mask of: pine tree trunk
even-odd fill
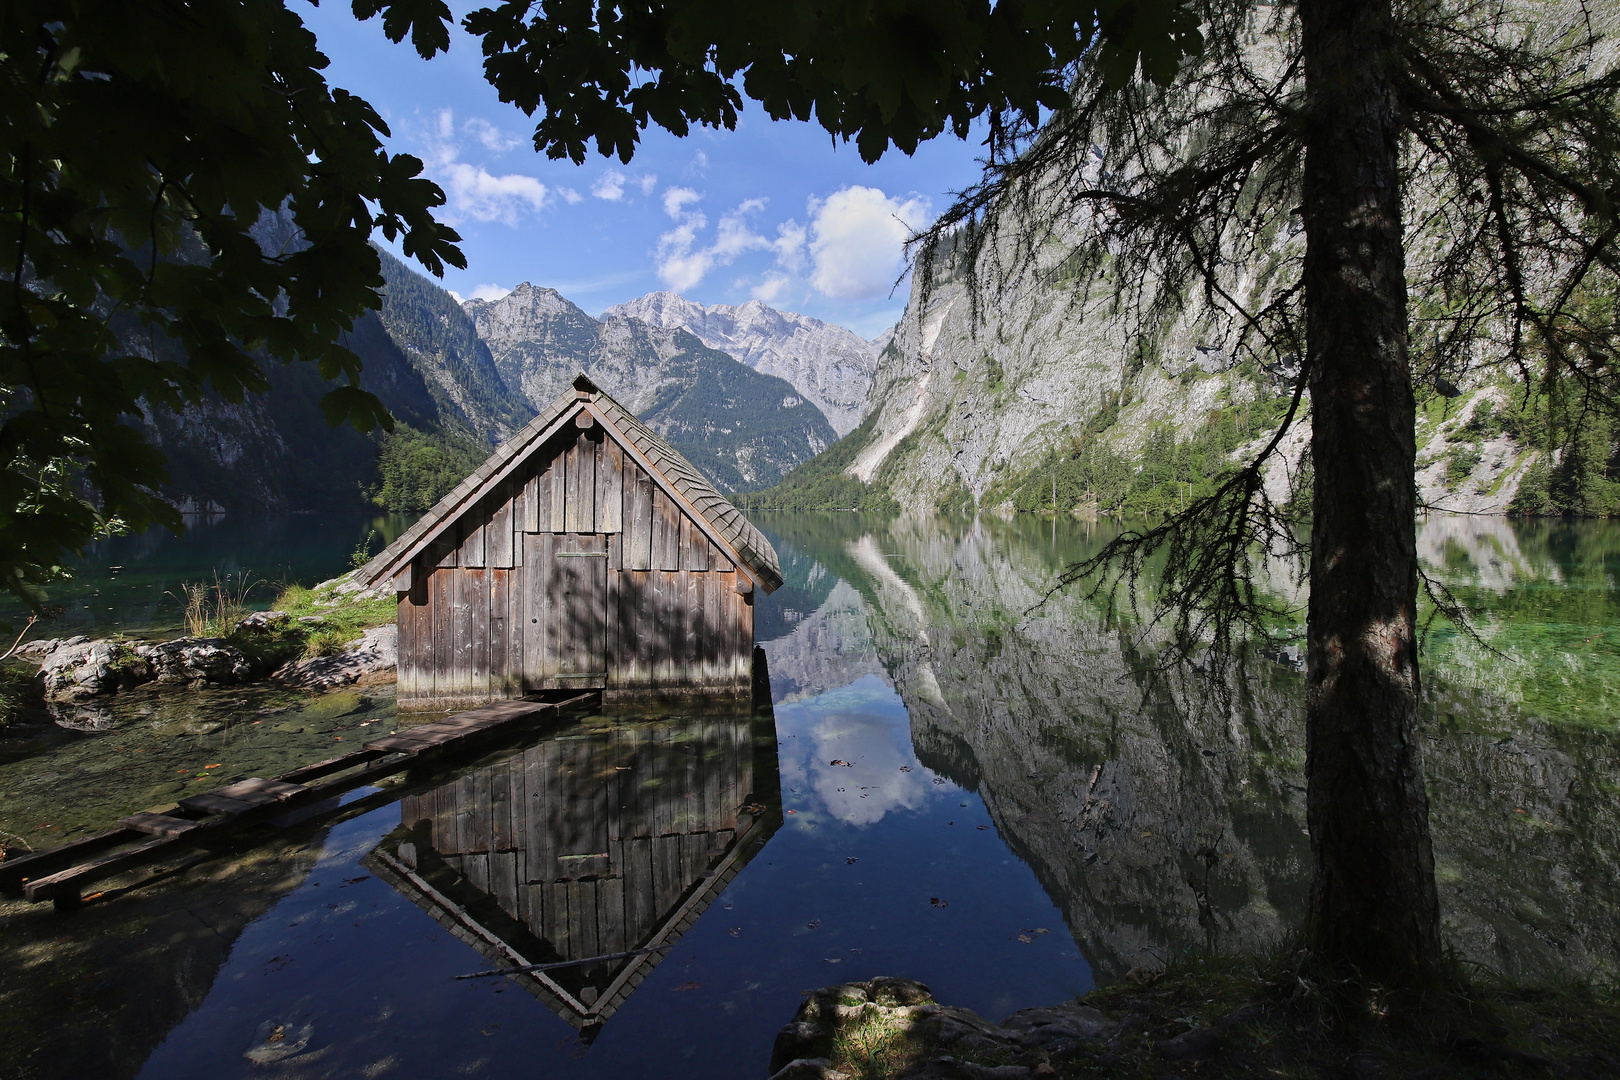
[[[1409,368],[1398,146],[1400,119],[1394,76],[1397,66],[1390,0],[1301,0],[1305,79],[1311,119],[1306,138],[1303,211],[1308,243],[1304,268],[1315,485],[1308,627],[1308,816],[1315,866],[1307,933],[1313,966],[1375,985],[1410,987],[1431,981],[1439,970],[1440,936],[1427,807],[1416,728],[1419,676],[1415,634],[1416,587],[1414,402]]]

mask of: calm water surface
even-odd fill
[[[0,910],[0,993],[13,1020],[0,1045],[0,1074],[174,1077],[401,1076],[762,1077],[774,1034],[809,987],[886,973],[923,979],[939,997],[991,1015],[1057,1000],[1192,949],[1265,950],[1299,917],[1308,879],[1299,676],[1285,639],[1225,706],[1210,702],[1197,683],[1150,675],[1146,644],[1071,599],[1035,606],[1056,573],[1100,540],[1078,523],[893,522],[832,515],[761,517],[781,555],[788,584],[760,603],[756,629],[770,660],[775,717],[587,718],[394,791],[365,794],[336,825],[289,827],[265,843],[90,905],[72,920],[10,904]],[[1614,575],[1620,532],[1603,523],[1524,525],[1471,517],[1427,522],[1423,555],[1473,606],[1482,643],[1437,629],[1427,645],[1425,747],[1447,932],[1465,957],[1517,977],[1614,976],[1620,938]],[[114,729],[16,745],[0,764],[0,827],[9,843],[48,843],[233,776],[268,775],[395,726],[386,694],[310,697],[258,690],[128,697]],[[591,956],[652,940],[675,946],[661,954],[565,970],[552,986],[453,976],[490,967],[489,948],[395,865],[409,851],[425,881],[530,960]],[[365,523],[330,522],[316,575],[341,570]],[[560,994],[584,1007],[611,998],[617,1011],[593,1029]],[[172,558],[164,575],[205,577],[200,561]],[[112,572],[86,568],[79,589],[106,589]]]

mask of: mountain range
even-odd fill
[[[709,347],[728,353],[761,373],[781,377],[799,389],[824,415],[841,438],[855,428],[865,413],[880,348],[844,327],[799,314],[778,311],[755,299],[740,306],[723,305],[705,306],[685,299],[675,293],[663,290],[608,309],[603,317],[629,317],[653,326],[686,329]]]
[[[180,415],[153,408],[141,418],[149,437],[168,454],[171,478],[165,492],[185,511],[324,510],[376,505],[395,510],[425,509],[554,397],[582,370],[672,442],[722,489],[734,492],[766,487],[835,442],[864,405],[875,350],[851,331],[753,303],[739,308],[706,308],[660,293],[593,318],[554,290],[524,284],[495,301],[459,299],[386,253],[380,253],[385,284],[380,308],[358,320],[347,342],[364,361],[364,387],[378,394],[397,420],[393,433],[327,427],[317,403],[327,386],[308,365],[267,366],[270,392],[235,403],[213,397]],[[843,428],[831,423],[821,403],[827,402]]]

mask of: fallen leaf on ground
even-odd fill
[[[940,908],[948,907],[948,902],[938,897],[931,897],[929,903],[933,906]]]
[[[741,927],[732,927],[727,930],[731,937],[740,937],[741,931]]]
[[[839,759],[834,759],[829,762],[829,766],[852,767],[852,763]]]
[[[901,766],[898,771],[905,772],[909,772],[913,769],[909,766]]]
[[[976,827],[978,831],[987,831],[990,827],[986,825],[981,825]]]
[[[857,857],[846,857],[846,865],[852,865],[856,864],[858,860]]]
[[[1028,934],[1017,934],[1017,939],[1019,942],[1027,944],[1032,943],[1033,939]]]
[[[821,924],[820,918],[809,921],[806,925],[807,929],[813,930],[818,929]]]
[[[826,962],[832,964],[836,964],[841,962],[841,958],[824,958]]]

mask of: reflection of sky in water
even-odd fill
[[[871,674],[846,687],[828,692],[808,701],[781,707],[776,715],[782,737],[780,752],[785,804],[814,819],[823,814],[848,825],[873,825],[893,810],[918,810],[945,797],[931,772],[919,765],[912,750],[907,712],[895,691]],[[846,766],[830,764],[836,760],[850,763]]]
[[[1057,909],[1027,866],[1006,847],[978,796],[936,776],[915,762],[904,703],[875,675],[777,711],[785,823],[610,1020],[588,1049],[548,1008],[505,980],[454,981],[454,975],[488,967],[488,961],[375,876],[358,861],[400,820],[396,804],[332,828],[317,868],[301,886],[245,929],[205,999],[147,1061],[142,1077],[300,1077],[501,1075],[609,1078],[635,1077],[757,1080],[764,1072],[776,1030],[791,1018],[806,988],[894,973],[922,980],[944,1001],[969,1006],[997,1020],[1018,1008],[1053,1003],[1091,987],[1091,974]],[[307,1044],[281,1061],[258,1064],[249,1058],[276,1024]]]

